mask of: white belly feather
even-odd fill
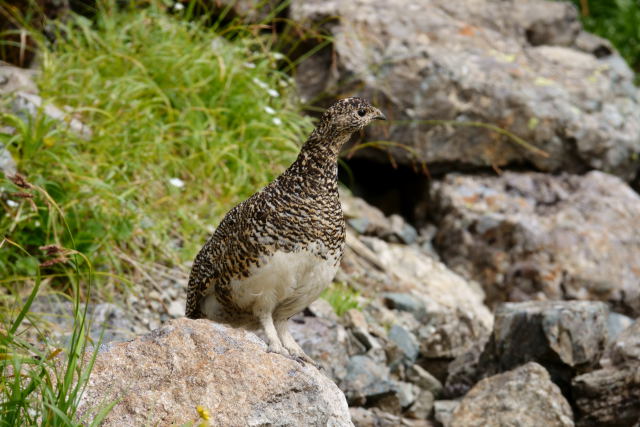
[[[262,265],[251,270],[249,277],[242,279],[235,279],[230,282],[232,299],[237,306],[245,311],[253,313],[263,310],[273,312],[275,318],[287,318],[301,311],[317,298],[335,276],[337,269],[337,259],[330,257],[326,260],[314,254],[312,248],[291,252],[277,252],[269,257]],[[206,314],[211,313],[211,318],[217,317],[214,313],[218,305],[214,295],[209,295],[203,305],[203,310]]]

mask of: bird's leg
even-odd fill
[[[275,328],[282,344],[288,351],[291,356],[298,358],[304,361],[315,365],[315,363],[303,350],[297,343],[294,339],[290,332],[288,328],[288,319],[277,319],[273,322],[275,323]]]
[[[271,311],[266,311],[258,314],[259,321],[262,326],[265,333],[267,337],[268,343],[268,351],[271,352],[276,353],[287,356],[290,354],[285,347],[284,347],[279,338],[274,323]]]

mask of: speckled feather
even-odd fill
[[[249,322],[253,317],[252,307],[241,306],[234,290],[259,269],[268,264],[275,254],[308,251],[320,262],[324,262],[337,267],[343,253],[345,241],[345,225],[337,189],[337,157],[342,146],[350,137],[352,133],[362,128],[372,120],[385,117],[366,101],[359,98],[347,98],[337,102],[324,113],[318,125],[303,146],[297,159],[286,171],[263,189],[229,211],[213,234],[198,254],[194,262],[189,280],[186,313],[187,317],[194,318],[206,317],[202,310],[203,300],[214,294],[218,305],[224,309],[215,320],[238,325]],[[291,304],[295,301],[277,301],[279,305]]]

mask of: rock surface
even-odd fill
[[[495,314],[494,328],[490,340],[479,355],[476,349],[462,356],[451,364],[447,384],[447,394],[456,396],[462,394],[478,379],[514,368],[528,362],[536,362],[546,368],[555,382],[568,392],[571,380],[576,374],[586,372],[596,367],[604,351],[607,341],[607,307],[604,303],[580,301],[506,303],[498,307]]]
[[[230,328],[205,320],[177,319],[161,328],[130,342],[111,344],[100,351],[85,393],[79,407],[79,417],[91,415],[98,405],[120,399],[102,425],[112,426],[163,425],[180,424],[197,421],[199,417],[196,407],[200,406],[209,412],[211,425],[285,425],[290,426],[309,425],[352,426],[345,397],[333,382],[314,368],[266,351],[266,345],[252,333]]]
[[[640,363],[618,367],[606,368],[575,377],[572,390],[577,410],[578,426],[636,426],[640,419]]]
[[[609,351],[608,351],[611,362],[615,365],[622,365],[626,363],[633,363],[640,364],[640,318],[631,325],[621,332],[621,333],[611,345]]]
[[[640,228],[636,226],[640,217],[640,196],[617,177],[594,171],[582,176],[565,174],[556,176],[534,173],[520,173],[508,172],[498,177],[450,174],[441,182],[433,182],[432,195],[439,220],[439,228],[436,243],[445,262],[456,271],[482,283],[489,303],[535,299],[574,299],[610,301],[616,310],[634,316],[640,315]]]
[[[344,278],[358,286],[382,293],[388,307],[394,310],[410,313],[414,321],[405,318],[404,328],[415,335],[418,341],[421,355],[428,358],[452,358],[464,352],[472,341],[488,335],[492,325],[492,316],[483,302],[484,294],[477,284],[467,281],[449,269],[442,263],[412,246],[388,243],[380,239],[371,237],[360,237],[360,242],[353,238],[348,240],[348,247],[343,264]]]
[[[554,426],[573,426],[573,415],[569,403],[565,400],[557,386],[551,381],[547,372],[543,367],[535,363],[531,362],[516,369],[484,379],[474,386],[461,401],[453,413],[450,424],[453,427],[483,427],[512,425],[521,427]]]
[[[540,170],[582,172],[589,169],[601,169],[631,181],[639,168],[633,156],[640,153],[640,95],[633,83],[633,73],[607,41],[581,31],[576,10],[570,3],[535,0],[479,0],[465,3],[464,7],[446,0],[426,0],[419,3],[409,0],[368,0],[348,1],[306,0],[291,2],[291,18],[312,28],[320,26],[333,37],[333,48],[302,63],[299,68],[297,80],[304,96],[310,100],[324,93],[331,97],[354,90],[378,104],[392,120],[388,127],[371,127],[368,139],[399,142],[401,146],[388,148],[396,162],[409,164],[424,160],[434,172],[440,164],[448,169],[468,166],[503,166],[516,163],[532,164]],[[468,126],[469,122],[488,123],[512,132],[547,154],[527,149],[487,127]],[[360,150],[356,154],[387,161],[387,150]],[[425,123],[420,120],[448,120],[452,123]]]
[[[624,330],[610,343],[606,352],[601,361],[603,368],[574,378],[572,384],[572,393],[575,399],[575,405],[577,409],[578,425],[585,426],[633,425],[637,426],[640,421],[640,318]]]

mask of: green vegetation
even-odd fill
[[[311,129],[311,121],[300,114],[291,79],[280,68],[294,65],[273,51],[273,38],[259,34],[260,28],[233,24],[206,27],[190,16],[191,7],[186,7],[181,16],[169,15],[160,1],[142,9],[120,11],[105,1],[94,22],[75,16],[64,25],[56,24],[56,43],[52,46],[38,36],[42,72],[37,82],[44,102],[64,108],[67,117],[62,121],[51,120],[41,111],[32,116],[0,112],[0,141],[12,152],[25,179],[0,179],[0,368],[0,425],[76,425],[76,408],[92,366],[91,352],[85,353],[89,341],[86,314],[82,304],[92,297],[102,300],[116,297],[124,284],[138,281],[137,270],[159,264],[183,269],[224,213],[281,172],[295,158],[299,144]],[[55,291],[67,295],[73,304],[74,331],[64,349],[44,340],[35,346],[33,337],[45,337],[38,320],[29,308],[38,293]],[[74,130],[74,119],[85,124],[91,135]],[[0,99],[0,111],[10,111],[11,99]]]
[[[79,118],[93,132],[91,138],[83,138],[67,126],[59,126],[41,115],[26,122],[14,116],[4,115],[3,122],[19,129],[15,135],[2,135],[29,181],[46,189],[65,213],[70,233],[65,237],[52,224],[44,206],[31,207],[31,201],[9,196],[16,189],[6,181],[2,185],[7,213],[0,218],[0,230],[35,255],[39,246],[54,244],[73,248],[89,257],[104,278],[127,271],[126,258],[177,266],[190,259],[225,211],[276,176],[294,158],[298,145],[310,129],[310,120],[302,119],[293,96],[290,78],[276,69],[277,57],[271,53],[268,39],[242,36],[239,32],[221,34],[191,22],[168,16],[156,7],[128,13],[104,9],[95,27],[81,17],[60,30],[59,44],[43,52],[43,71],[39,84],[43,98],[56,105],[71,107],[70,117]],[[15,251],[1,251],[0,269],[16,276],[33,275],[34,261]],[[9,200],[20,203],[16,208],[6,204]]]
[[[25,426],[29,425],[58,426],[78,425],[74,420],[78,404],[88,380],[95,359],[97,346],[91,351],[88,346],[90,340],[86,314],[87,304],[81,304],[81,295],[89,296],[91,288],[91,267],[88,259],[78,252],[51,245],[45,249],[50,259],[43,264],[64,260],[65,271],[72,307],[73,330],[69,332],[68,345],[60,347],[48,341],[45,334],[37,328],[38,322],[29,311],[43,284],[41,269],[36,264],[35,275],[30,282],[32,286],[23,303],[18,292],[13,310],[3,307],[0,331],[0,426]],[[16,178],[14,183],[28,196],[46,201],[49,219],[55,218],[56,226],[68,233],[60,208],[44,189]],[[0,244],[2,251],[14,250],[29,258],[26,249],[5,237]],[[112,404],[99,409],[93,420],[83,420],[90,425],[98,425],[111,408]],[[38,334],[40,343],[34,344],[33,334]]]
[[[334,282],[322,292],[321,297],[327,301],[331,305],[338,316],[342,316],[346,312],[351,309],[361,309],[358,301],[359,293],[348,285],[340,282]]]
[[[616,48],[636,72],[640,74],[640,0],[614,0],[610,1],[594,0],[572,0],[581,12],[582,19],[585,29],[602,37],[609,39]]]

